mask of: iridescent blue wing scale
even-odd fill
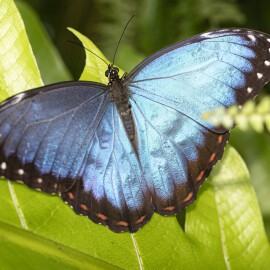
[[[152,195],[155,211],[163,215],[177,214],[195,200],[197,192],[200,186],[209,174],[212,168],[215,164],[222,156],[224,149],[229,137],[229,131],[222,134],[216,134],[184,115],[175,110],[163,105],[140,96],[132,95],[131,100],[137,131],[139,151],[139,158],[150,192]]]
[[[221,127],[215,127],[201,117],[202,113],[210,110],[214,110],[220,107],[225,108],[235,104],[241,105],[247,100],[256,96],[270,77],[270,36],[253,30],[239,29],[227,29],[213,31],[195,36],[167,47],[149,57],[135,68],[129,75],[125,83],[133,93],[163,104],[172,108],[189,117],[195,121],[212,130],[221,133],[227,131]]]
[[[44,87],[24,92],[4,101],[0,106],[0,175],[9,179],[25,183],[31,188],[40,190],[51,194],[60,193],[63,200],[71,206],[76,213],[87,216],[96,223],[102,223],[117,232],[124,231],[136,231],[151,218],[154,209],[151,202],[151,197],[137,157],[127,136],[115,105],[111,102],[107,86],[101,84],[86,82],[67,82]]]
[[[249,99],[255,97],[270,78],[270,36],[253,30],[237,29],[224,29],[210,32],[195,36],[167,47],[149,57],[135,68],[126,79],[124,84],[131,92],[130,100],[137,130],[139,156],[148,186],[153,197],[153,201],[156,212],[165,215],[178,213],[195,200],[196,194],[203,181],[207,178],[213,167],[222,156],[224,149],[229,137],[229,132],[223,127],[216,127],[201,118],[204,112],[222,107],[226,108],[235,104],[242,105]]]
[[[84,158],[84,162],[80,172],[80,178],[76,182],[70,191],[62,194],[62,199],[71,205],[76,213],[87,216],[93,221],[107,226],[112,230],[116,232],[126,231],[135,232],[145,224],[151,217],[154,210],[152,203],[152,199],[148,189],[147,184],[137,157],[131,145],[115,106],[112,102],[109,106],[96,130],[88,151]]]
[[[67,82],[43,87],[24,92],[12,97],[1,103],[0,108],[0,175],[11,180],[23,182],[32,188],[41,190],[48,193],[54,193],[66,191],[72,186],[77,178],[82,160],[81,154],[85,152],[86,141],[93,136],[93,132],[99,123],[109,103],[109,98],[107,92],[107,86],[86,82]]]

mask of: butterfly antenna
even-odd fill
[[[119,40],[114,54],[112,66],[114,65],[115,57],[120,43],[127,27],[130,22],[135,16],[135,14],[133,15],[132,16],[126,24]]]
[[[79,43],[74,41],[68,40],[66,41],[77,45],[92,53],[94,55],[100,59],[105,63],[106,63],[107,67],[109,65],[105,60],[96,54],[92,51],[86,48],[86,47]]]

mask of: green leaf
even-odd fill
[[[225,260],[227,256],[227,264],[232,269],[261,269],[270,267],[270,248],[265,233],[255,193],[251,184],[248,171],[243,161],[237,152],[232,148],[227,149],[229,150],[225,152],[222,165],[217,166],[217,170],[212,176],[212,183],[214,190],[216,205],[224,248]]]
[[[60,197],[49,195],[32,190],[23,185],[0,179],[0,244],[4,257],[0,256],[0,268],[7,269],[19,264],[21,268],[29,269],[29,265],[38,266],[49,260],[48,265],[54,268],[66,267],[72,269],[80,268],[83,255],[89,263],[95,267],[112,268],[116,266],[126,269],[258,269],[270,267],[270,249],[264,230],[256,198],[250,182],[248,173],[244,163],[233,148],[227,147],[222,161],[214,169],[209,180],[204,183],[198,194],[197,201],[187,208],[185,222],[181,222],[185,229],[183,230],[175,216],[165,217],[154,214],[150,222],[135,234],[124,233],[116,234],[101,225],[95,224],[86,217],[76,215],[70,207],[63,203]],[[97,61],[97,57],[93,58],[87,56],[84,79],[89,80],[96,76],[98,82],[105,79],[98,79],[98,73],[103,76],[106,65],[96,63],[92,64],[88,61]],[[82,44],[96,52],[94,45],[89,45],[89,41],[84,40]],[[27,64],[33,60],[34,55],[30,54]],[[4,63],[0,54],[0,63]],[[20,254],[27,257],[27,262]],[[102,260],[96,262],[94,258]],[[105,262],[110,265],[101,264]],[[76,253],[78,257],[72,255]]]
[[[230,141],[236,148],[244,159],[248,166],[250,172],[252,183],[256,192],[263,217],[265,224],[268,229],[268,237],[270,240],[270,206],[269,202],[270,186],[270,177],[269,179],[270,171],[270,139],[268,134],[264,133],[260,134],[249,128],[246,132],[243,132],[238,129],[234,129],[231,133]]]
[[[0,265],[1,269],[22,269],[20,270],[27,269],[81,269],[120,269],[95,258],[76,251],[72,249],[26,231],[4,223],[0,221],[0,254],[1,252]],[[11,261],[10,254],[15,251],[17,252]]]
[[[107,70],[108,66],[103,62],[105,61],[109,64],[111,64],[102,53],[93,43],[93,42],[77,31],[71,28],[67,28],[75,35],[76,35],[86,49],[85,51],[86,55],[86,64],[82,74],[80,78],[80,80],[92,81],[101,83],[106,84],[108,83],[108,79],[105,75],[105,71]],[[121,77],[124,73],[119,67],[119,76]],[[89,52],[89,50],[93,52],[93,53]],[[99,58],[102,58],[104,61],[103,61]],[[93,55],[96,54],[97,56]]]
[[[70,207],[64,204],[58,196],[51,196],[31,190],[21,184],[13,184],[13,188],[10,192],[7,181],[1,181],[0,197],[6,204],[0,204],[0,220],[6,224],[11,224],[17,227],[21,227],[20,222],[26,224],[26,229],[35,234],[54,241],[60,244],[101,259],[111,264],[127,269],[137,269],[141,263],[146,269],[165,268],[192,269],[237,269],[254,264],[254,269],[261,269],[263,265],[270,265],[270,256],[269,246],[264,231],[255,195],[249,180],[248,173],[243,162],[234,149],[227,147],[223,160],[214,170],[211,181],[205,183],[199,192],[197,202],[188,207],[186,214],[185,233],[181,228],[176,217],[162,217],[155,213],[150,222],[140,231],[132,235],[128,233],[117,234],[110,231],[104,226],[94,224],[85,217],[77,216]],[[15,218],[19,208],[22,213],[19,218]],[[14,252],[13,257],[18,253]],[[11,197],[16,197],[16,201]],[[8,232],[3,232],[4,236]],[[27,243],[27,237],[24,242]]]
[[[24,25],[19,13],[13,1],[9,0],[0,0],[0,54],[1,58],[0,65],[0,88],[1,92],[0,96],[0,100],[3,100],[12,95],[21,91],[43,85],[40,75],[33,53],[26,34]]]
[[[15,2],[17,7],[20,12],[26,28],[27,34],[29,39],[35,56],[37,61],[38,65],[44,84],[51,84],[53,83],[72,80],[72,76],[65,65],[59,53],[46,32],[40,20],[35,12],[26,2],[20,0]]]

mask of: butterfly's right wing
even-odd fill
[[[109,99],[107,90],[107,86],[101,84],[85,82],[67,82],[51,85],[27,91],[14,96],[8,99],[0,104],[0,175],[10,180],[25,182],[30,188],[39,189],[48,193],[62,192],[71,188],[79,173],[83,158],[83,154],[87,153],[87,146],[94,135],[94,132],[109,104]]]
[[[115,105],[111,102],[107,86],[101,84],[86,82],[68,82],[44,87],[28,91],[17,95],[3,102],[0,106],[0,175],[9,179],[23,182],[33,189],[39,189],[48,193],[61,193],[62,199],[70,205],[76,213],[87,216],[95,222],[106,225],[115,232],[126,231],[134,232],[140,228],[149,220],[153,213],[152,199],[145,181],[140,164],[129,140]]]

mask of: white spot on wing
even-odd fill
[[[264,63],[267,67],[268,66],[270,65],[270,61],[266,61],[268,60],[264,61]]]
[[[267,38],[267,41],[270,42],[270,38]]]
[[[248,35],[249,38],[253,41],[257,40],[256,39],[254,35]]]
[[[260,73],[257,73],[257,77],[260,79],[264,76]]]
[[[43,180],[41,178],[37,178],[37,182],[40,184],[41,184]]]
[[[7,168],[6,162],[2,162],[1,165],[1,169],[4,170]]]
[[[200,35],[203,37],[208,37],[213,33],[211,32],[207,32]]]
[[[22,169],[18,169],[18,173],[19,175],[23,175],[24,174],[24,170]]]
[[[249,92],[250,94],[253,90],[253,88],[249,87],[247,89],[248,94]]]
[[[25,95],[25,93],[21,93],[19,94],[14,97],[16,101],[15,102],[17,103],[21,101]]]

